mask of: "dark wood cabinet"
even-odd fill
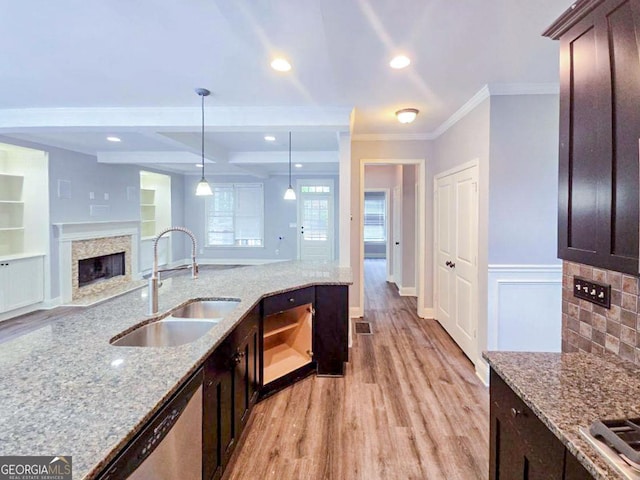
[[[316,309],[313,344],[314,358],[317,364],[317,374],[322,375],[344,375],[344,365],[348,360],[348,328],[349,324],[348,301],[348,286],[317,286],[315,295]]]
[[[219,479],[229,461],[249,417],[250,412],[258,397],[258,374],[259,370],[258,339],[260,312],[257,306],[241,322],[206,361],[204,369],[203,426],[203,480]]]
[[[490,380],[490,480],[587,480],[592,478],[574,457],[501,378],[492,369]]]
[[[560,40],[560,113],[558,254],[560,258],[631,274],[638,274],[639,216],[639,185],[640,91],[637,84],[640,73],[639,42],[635,39],[640,38],[640,0],[580,0],[545,32],[546,36]]]

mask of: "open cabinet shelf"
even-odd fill
[[[307,304],[265,317],[263,329],[264,349],[263,384],[267,384],[295,370],[308,364],[312,361],[312,304]]]

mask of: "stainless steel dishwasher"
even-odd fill
[[[99,480],[202,480],[202,436],[203,374],[201,369],[169,401],[105,470]]]

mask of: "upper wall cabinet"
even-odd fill
[[[543,34],[560,41],[560,77],[559,224],[558,255],[563,259],[632,274],[638,274],[639,215],[640,67],[640,0],[579,0]]]

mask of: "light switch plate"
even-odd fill
[[[585,300],[608,309],[611,307],[611,286],[603,284],[575,276],[573,282],[573,293],[575,297]]]

